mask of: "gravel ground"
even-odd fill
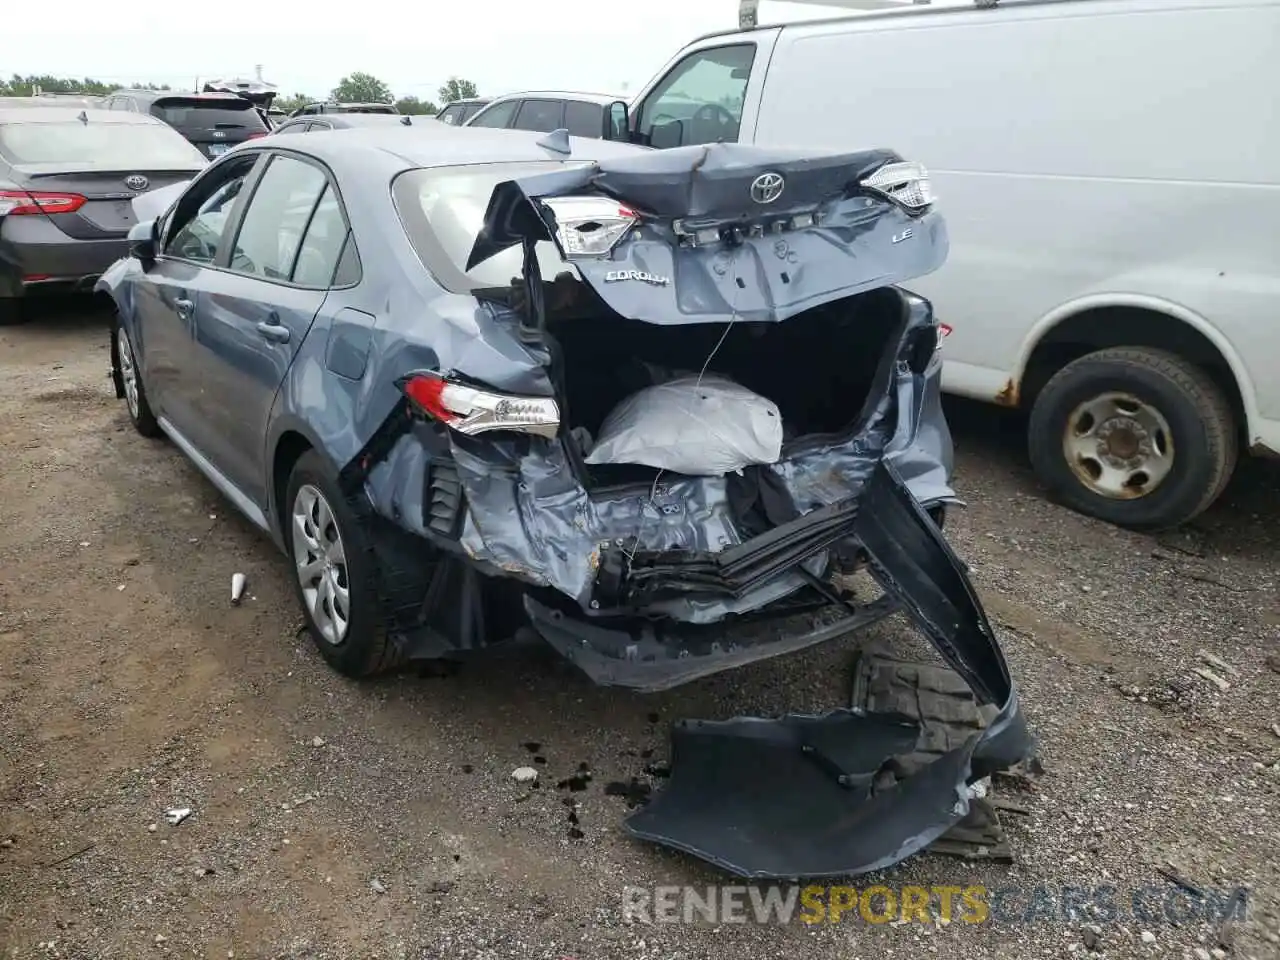
[[[1042,501],[1024,463],[1016,417],[954,403],[960,489],[971,505],[948,519],[950,537],[973,568],[1041,743],[1046,772],[1021,799],[1030,812],[1009,824],[1017,861],[1012,867],[923,855],[861,881],[1017,888],[1019,911],[1042,893],[1056,904],[1064,886],[1115,886],[1122,908],[1135,887],[1177,896],[1164,865],[1200,888],[1249,887],[1248,918],[1223,924],[1096,915],[993,919],[985,924],[821,924],[649,924],[624,921],[623,886],[730,882],[696,861],[628,839],[620,828],[629,801],[608,783],[662,784],[644,769],[665,754],[669,720],[828,708],[844,701],[851,652],[869,638],[925,649],[899,617],[864,635],[648,698],[595,688],[548,652],[521,649],[462,666],[355,685],[331,673],[303,638],[282,561],[171,446],[138,438],[106,381],[105,318],[76,306],[0,335],[0,957],[348,957],[635,958],[1084,957],[1280,957],[1280,626],[1276,467],[1247,462],[1222,501],[1187,532],[1156,538],[1113,529]],[[249,595],[239,608],[228,604],[230,577],[245,572]],[[510,772],[525,764],[540,771],[539,790],[514,783]],[[177,827],[163,817],[175,805],[195,811]],[[584,763],[593,776],[581,791],[567,783]],[[1194,671],[1207,665],[1226,689]]]

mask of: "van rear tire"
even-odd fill
[[[1199,515],[1218,498],[1230,478],[1238,456],[1238,434],[1227,398],[1206,372],[1173,353],[1152,348],[1124,347],[1096,351],[1067,364],[1050,379],[1034,402],[1029,423],[1028,448],[1034,470],[1055,497],[1073,510],[1131,529],[1152,531],[1175,527]]]

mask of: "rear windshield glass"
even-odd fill
[[[84,123],[74,120],[69,122],[15,123],[0,125],[0,153],[12,163],[66,163],[89,169],[199,169],[208,162],[197,149],[170,127],[151,123]]]
[[[523,163],[499,163],[413,170],[400,175],[394,182],[393,197],[402,222],[412,244],[424,265],[446,289],[456,292],[471,292],[478,289],[505,287],[522,275],[523,255],[519,246],[513,247],[466,271],[464,267],[481,228],[490,197],[498,183],[561,168],[586,165],[551,161]],[[541,274],[546,281],[571,268],[550,241],[539,243],[537,250]]]
[[[151,114],[182,130],[200,129],[244,129],[259,131],[267,129],[257,111],[249,101],[212,100],[208,101],[169,98],[157,101],[151,107]]]

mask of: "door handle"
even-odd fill
[[[278,323],[270,322],[260,322],[256,324],[256,329],[263,338],[278,343],[287,343],[290,339],[290,331],[288,327]]]
[[[194,304],[192,300],[183,298],[179,298],[174,301],[175,311],[181,319],[186,320],[190,318],[193,312]]]

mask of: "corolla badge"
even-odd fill
[[[603,280],[607,283],[635,280],[658,286],[667,286],[670,282],[670,278],[637,270],[621,270],[607,272]]]
[[[145,191],[149,184],[148,178],[142,175],[135,174],[126,177],[124,180],[125,185],[131,190],[136,191]]]
[[[769,172],[760,175],[751,183],[750,190],[751,199],[759,204],[766,204],[774,202],[784,192],[785,180],[781,175],[775,172]]]

